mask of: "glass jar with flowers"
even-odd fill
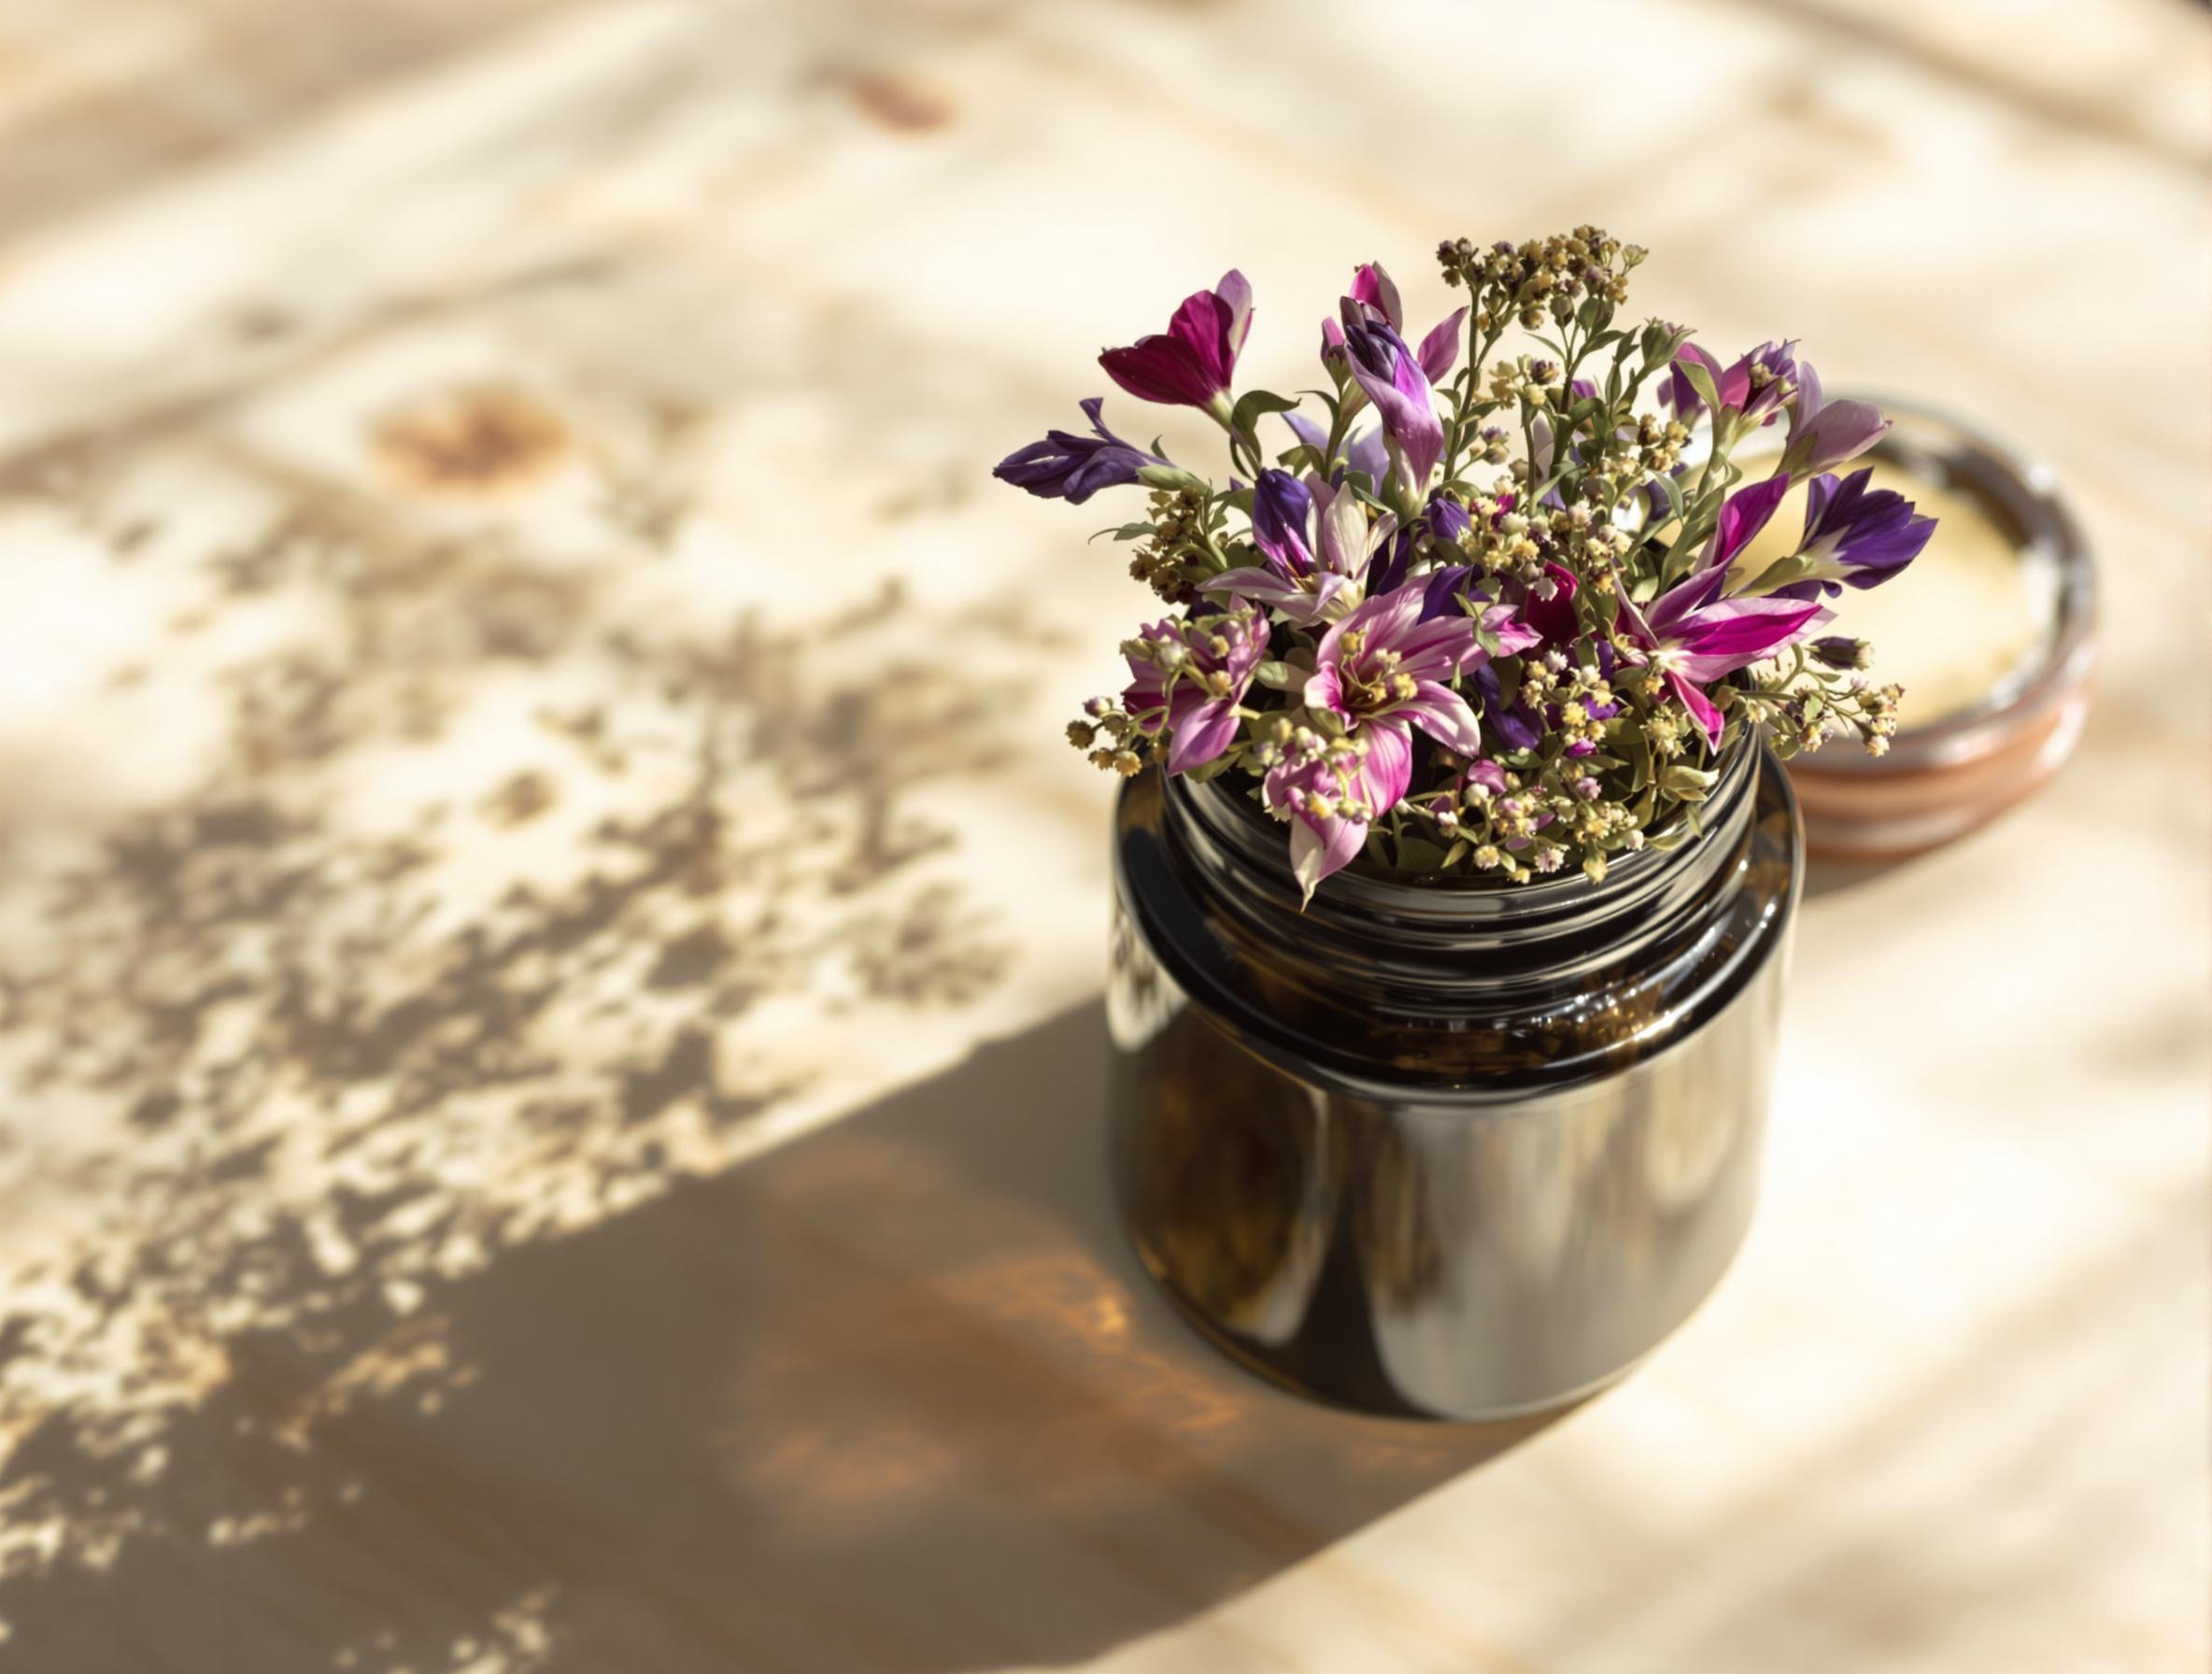
[[[1770,343],[1723,364],[1669,322],[1621,323],[1630,274],[1645,253],[1588,226],[1521,244],[1439,246],[1443,278],[1469,300],[1411,344],[1396,286],[1379,263],[1362,264],[1320,337],[1326,388],[1304,404],[1233,382],[1254,310],[1240,273],[1185,299],[1164,332],[1099,357],[1108,377],[1137,399],[1200,409],[1226,433],[1229,470],[1221,485],[1111,432],[1094,397],[1087,435],[1056,431],[1004,460],[996,475],[1035,494],[1080,504],[1112,487],[1148,489],[1147,515],[1114,530],[1168,613],[1122,644],[1129,681],[1070,726],[1075,745],[1121,777],[1108,1014],[1115,1039],[1114,1167],[1126,1221],[1144,1265],[1199,1329],[1254,1369],[1311,1395],[1367,1410],[1461,1419],[1554,1409],[1617,1379],[1686,1318],[1725,1270],[1751,1217],[1803,840],[1779,758],[1849,733],[1879,754],[1895,727],[1900,690],[1866,679],[1867,646],[1828,632],[1830,597],[1893,578],[1925,545],[1934,523],[1847,465],[1886,428],[1868,404],[1829,400],[1793,344]],[[1740,560],[1794,486],[1807,487],[1803,532],[1754,572]],[[1737,446],[1779,424],[1780,448]]]

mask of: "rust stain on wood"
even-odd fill
[[[477,387],[453,390],[401,409],[372,428],[369,449],[387,476],[402,488],[434,496],[491,497],[514,493],[535,484],[566,461],[574,449],[573,431],[561,415],[537,396],[511,388]]]

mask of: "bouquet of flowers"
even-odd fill
[[[1082,504],[1102,489],[1138,483],[1150,490],[1147,517],[1111,532],[1137,545],[1130,571],[1174,608],[1122,645],[1131,677],[1118,700],[1093,699],[1069,734],[1102,768],[1131,775],[1156,759],[1170,775],[1233,776],[1287,828],[1293,868],[1306,894],[1357,857],[1399,874],[1483,873],[1518,883],[1573,865],[1602,880],[1610,855],[1688,841],[1724,751],[1759,728],[1783,756],[1848,731],[1879,755],[1894,729],[1900,688],[1869,684],[1865,642],[1821,632],[1842,589],[1881,585],[1920,553],[1935,525],[1899,494],[1834,472],[1877,442],[1888,423],[1868,403],[1824,399],[1816,372],[1788,343],[1765,345],[1724,365],[1672,323],[1616,324],[1640,249],[1589,227],[1523,244],[1442,244],[1443,278],[1471,300],[1410,344],[1397,288],[1379,263],[1360,266],[1336,317],[1323,320],[1317,410],[1262,389],[1236,394],[1232,376],[1252,321],[1251,288],[1238,271],[1183,301],[1165,332],[1099,356],[1108,377],[1138,400],[1200,409],[1227,433],[1230,475],[1223,488],[1107,429],[1100,397],[1083,402],[1089,434],[1056,431],[1003,460],[994,474],[1035,495]],[[1804,529],[1784,556],[1751,566],[1745,552],[1797,486],[1805,487]]]

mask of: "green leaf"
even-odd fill
[[[1263,415],[1286,412],[1294,409],[1299,404],[1296,399],[1283,397],[1266,390],[1255,390],[1248,392],[1235,403],[1231,417],[1233,428],[1255,435],[1257,419]]]
[[[1154,526],[1149,523],[1132,522],[1115,528],[1100,529],[1088,538],[1093,542],[1099,538],[1111,536],[1117,541],[1127,541],[1144,538],[1156,532]]]
[[[1441,870],[1445,862],[1446,850],[1439,844],[1427,839],[1402,834],[1397,841],[1397,864],[1401,870],[1417,873],[1431,872]]]
[[[1653,765],[1650,744],[1640,720],[1631,719],[1624,725],[1621,737],[1616,741],[1625,749],[1627,760],[1631,768],[1631,792],[1643,791],[1652,784]]]
[[[1254,675],[1258,683],[1275,689],[1287,690],[1303,684],[1306,676],[1292,668],[1286,661],[1279,660],[1266,660],[1255,665]]]
[[[1144,465],[1137,472],[1137,481],[1146,487],[1173,490],[1187,489],[1202,492],[1209,487],[1204,481],[1178,465]]]
[[[1721,405],[1710,372],[1700,360],[1693,358],[1679,359],[1675,363],[1683,373],[1694,390],[1709,408],[1717,412]]]
[[[1510,708],[1517,698],[1524,673],[1524,660],[1518,657],[1494,659],[1491,664],[1497,676],[1500,691],[1499,702],[1501,708]]]
[[[1694,803],[1707,800],[1718,780],[1717,773],[1699,770],[1676,761],[1659,769],[1657,781],[1661,789],[1687,803]]]

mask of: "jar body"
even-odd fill
[[[1607,881],[1452,890],[1339,875],[1301,915],[1290,882],[1260,862],[1282,835],[1223,789],[1141,776],[1124,788],[1116,823],[1116,900],[1108,1011],[1114,1040],[1113,1164],[1124,1220],[1141,1259],[1181,1311],[1215,1343],[1263,1374],[1310,1396],[1367,1411],[1452,1419],[1499,1418],[1565,1406],[1624,1374],[1681,1323],[1717,1283],[1747,1230],[1754,1204],[1802,844],[1796,809],[1778,763],[1747,748],[1723,774],[1706,833],[1671,855],[1639,854]]]

